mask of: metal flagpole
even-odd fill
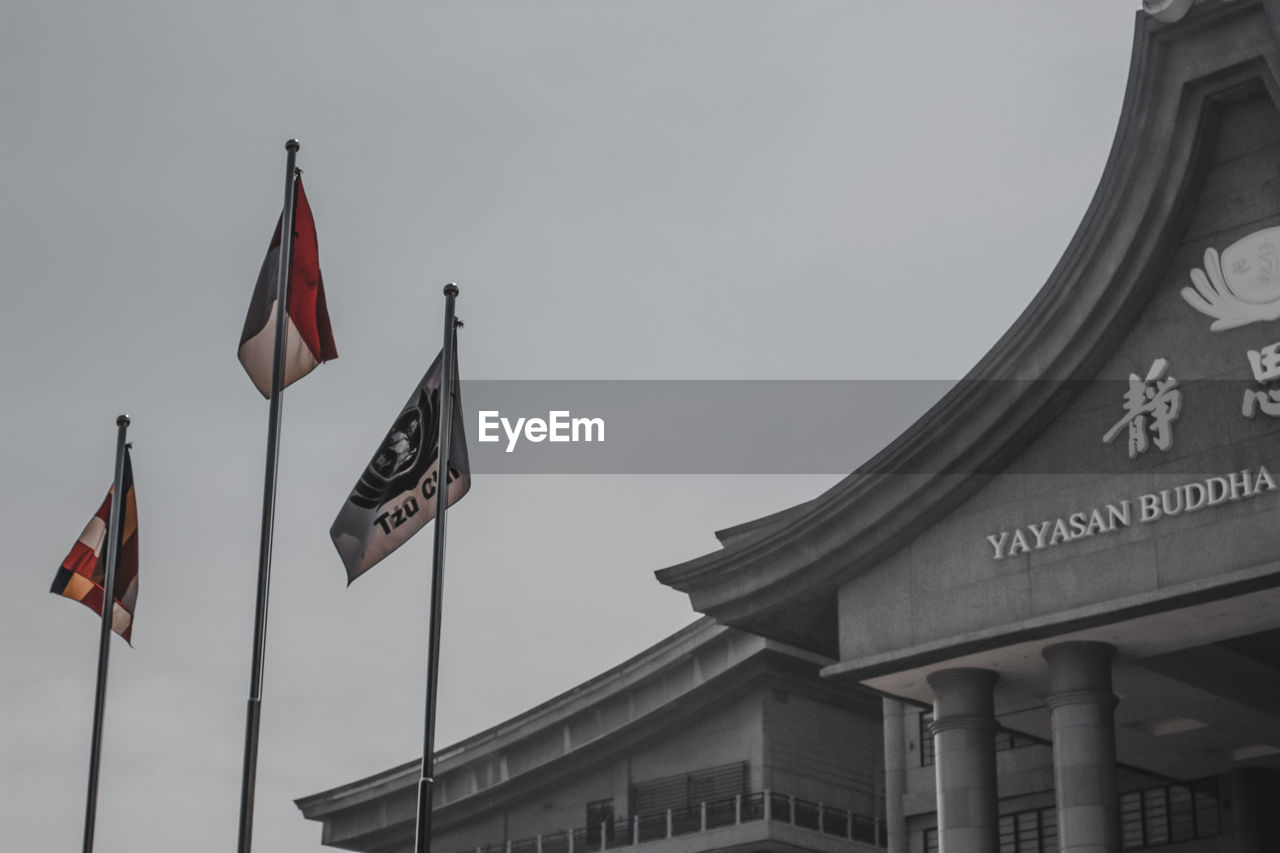
[[[116,420],[118,431],[112,497],[106,541],[102,612],[96,687],[85,819],[83,853],[91,853],[93,847],[101,741],[111,635],[114,612],[114,590],[122,517],[127,496],[122,495],[127,431],[130,421],[129,415],[121,414]]]
[[[430,853],[432,799],[434,766],[434,737],[441,623],[449,471],[448,467],[453,409],[453,380],[456,351],[456,329],[460,322],[455,319],[455,299],[459,292],[456,284],[448,283],[444,289],[446,304],[443,349],[441,363],[442,375],[438,427],[437,482],[431,601],[431,615],[423,755],[419,780],[414,853]]]
[[[286,311],[288,298],[297,192],[296,154],[300,147],[297,139],[286,142],[287,157],[285,198],[281,224],[281,244],[275,306],[275,332],[260,543],[251,682],[247,713],[238,841],[238,853],[249,853],[252,845],[252,828],[260,722],[265,642],[279,444],[279,429],[282,401],[287,321]]]

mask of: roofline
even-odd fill
[[[729,704],[748,700],[753,693],[775,688],[850,709],[856,704],[866,713],[879,715],[880,696],[862,687],[819,678],[819,657],[741,632],[731,632],[730,641],[747,644],[752,651],[666,703],[647,710],[626,724],[585,742],[581,747],[555,756],[519,774],[449,802],[435,804],[433,811],[433,832],[445,832],[483,816],[500,811],[601,766],[628,750],[675,732]],[[388,845],[412,836],[417,767],[415,762],[401,778],[387,780],[374,797],[336,799],[314,805],[304,816],[324,823],[323,844],[357,850],[389,849]]]
[[[452,761],[465,753],[473,753],[483,745],[493,747],[508,742],[513,731],[541,721],[540,729],[564,719],[583,705],[592,704],[648,675],[673,659],[685,655],[728,629],[708,617],[702,617],[648,648],[600,674],[517,715],[469,737],[438,750],[434,755],[437,772],[444,772],[462,762]],[[305,812],[317,801],[354,795],[362,791],[380,790],[387,782],[409,773],[415,773],[421,764],[421,757],[341,786],[294,800],[295,804]]]
[[[769,651],[821,667],[834,663],[833,659],[739,632],[704,617],[611,669],[527,711],[435,753],[435,769],[437,777],[463,766],[482,760],[569,721],[574,716],[667,672],[728,633],[735,643],[744,646],[725,668],[731,669]],[[306,818],[318,819],[338,808],[346,808],[377,798],[417,780],[422,760],[416,759],[349,783],[294,800]],[[537,771],[570,753],[561,753],[506,780],[511,781]],[[620,730],[636,725],[638,720],[624,722]]]
[[[1138,11],[1127,89],[1114,142],[1094,197],[1056,268],[1018,320],[967,375],[920,419],[858,470],[810,503],[725,531],[725,549],[655,572],[660,582],[689,594],[693,608],[732,626],[793,642],[828,655],[837,655],[836,637],[805,634],[803,611],[846,581],[891,556],[914,536],[963,502],[1012,461],[1073,400],[1083,383],[1101,368],[1152,291],[1189,213],[1188,198],[1205,166],[1205,134],[1219,105],[1250,85],[1275,93],[1276,13],[1268,3],[1240,2],[1197,5],[1186,18],[1168,25]],[[1180,49],[1232,26],[1232,37],[1212,40],[1214,66],[1185,61]],[[1262,26],[1241,26],[1239,18],[1258,17]]]

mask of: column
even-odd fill
[[[1048,664],[1051,691],[1046,703],[1051,716],[1060,853],[1119,853],[1121,846],[1114,723],[1115,699],[1111,684],[1111,664],[1115,651],[1111,645],[1097,642],[1069,642],[1050,646],[1042,652]]]
[[[997,677],[994,671],[972,668],[940,670],[927,677],[934,694],[934,720],[931,727],[935,748],[936,793],[941,853],[990,853],[998,849],[998,803],[994,738],[995,728],[993,688]]]
[[[887,853],[908,853],[909,845],[902,800],[906,789],[906,763],[904,705],[901,701],[885,697],[882,699],[883,717],[884,761],[885,778],[884,785],[884,808],[887,836]]]

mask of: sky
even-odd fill
[[[8,410],[0,454],[0,517],[5,518],[7,615],[0,628],[0,850],[74,850],[81,844],[99,623],[85,607],[47,593],[55,570],[110,485],[118,413],[130,414],[142,567],[132,649],[115,639],[111,656],[95,850],[223,852],[235,845],[255,591],[267,407],[234,358],[245,310],[282,201],[286,139],[297,136],[339,356],[285,393],[253,848],[290,853],[320,850],[320,825],[303,820],[292,801],[421,755],[431,543],[428,529],[349,587],[327,532],[336,512],[440,344],[444,282],[457,281],[463,397],[468,380],[951,380],[962,376],[1014,321],[1048,276],[1084,213],[1105,163],[1121,106],[1138,3],[1110,0],[875,3],[864,0],[482,0],[64,4],[9,0],[0,13],[0,275],[4,288],[0,380]],[[436,744],[444,746],[521,713],[634,655],[697,618],[684,595],[657,584],[652,572],[715,550],[714,532],[817,496],[841,473],[701,475],[623,473],[480,474],[450,516]],[[933,402],[927,393],[868,430],[851,419],[848,435],[880,446]]]

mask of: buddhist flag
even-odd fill
[[[113,488],[86,527],[58,570],[50,591],[83,603],[101,616],[103,607],[106,564],[105,548],[112,503],[115,497]],[[114,581],[114,604],[112,614],[112,629],[131,643],[131,630],[137,593],[138,555],[137,511],[130,457],[126,447],[124,458],[122,488],[125,498],[123,510],[119,515],[118,556]]]
[[[338,358],[328,315],[318,257],[318,246],[314,220],[299,177],[296,184],[296,207],[294,219],[294,237],[290,267],[283,388],[304,376],[322,362]],[[239,359],[253,382],[264,396],[269,397],[274,357],[277,282],[280,264],[282,215],[273,236],[258,278],[243,329],[238,352]]]
[[[437,357],[408,400],[338,514],[329,532],[346,568],[349,583],[391,553],[435,517],[438,492],[439,420],[443,353]],[[454,374],[446,506],[453,506],[468,490],[471,482],[460,400],[460,388],[455,367]]]

